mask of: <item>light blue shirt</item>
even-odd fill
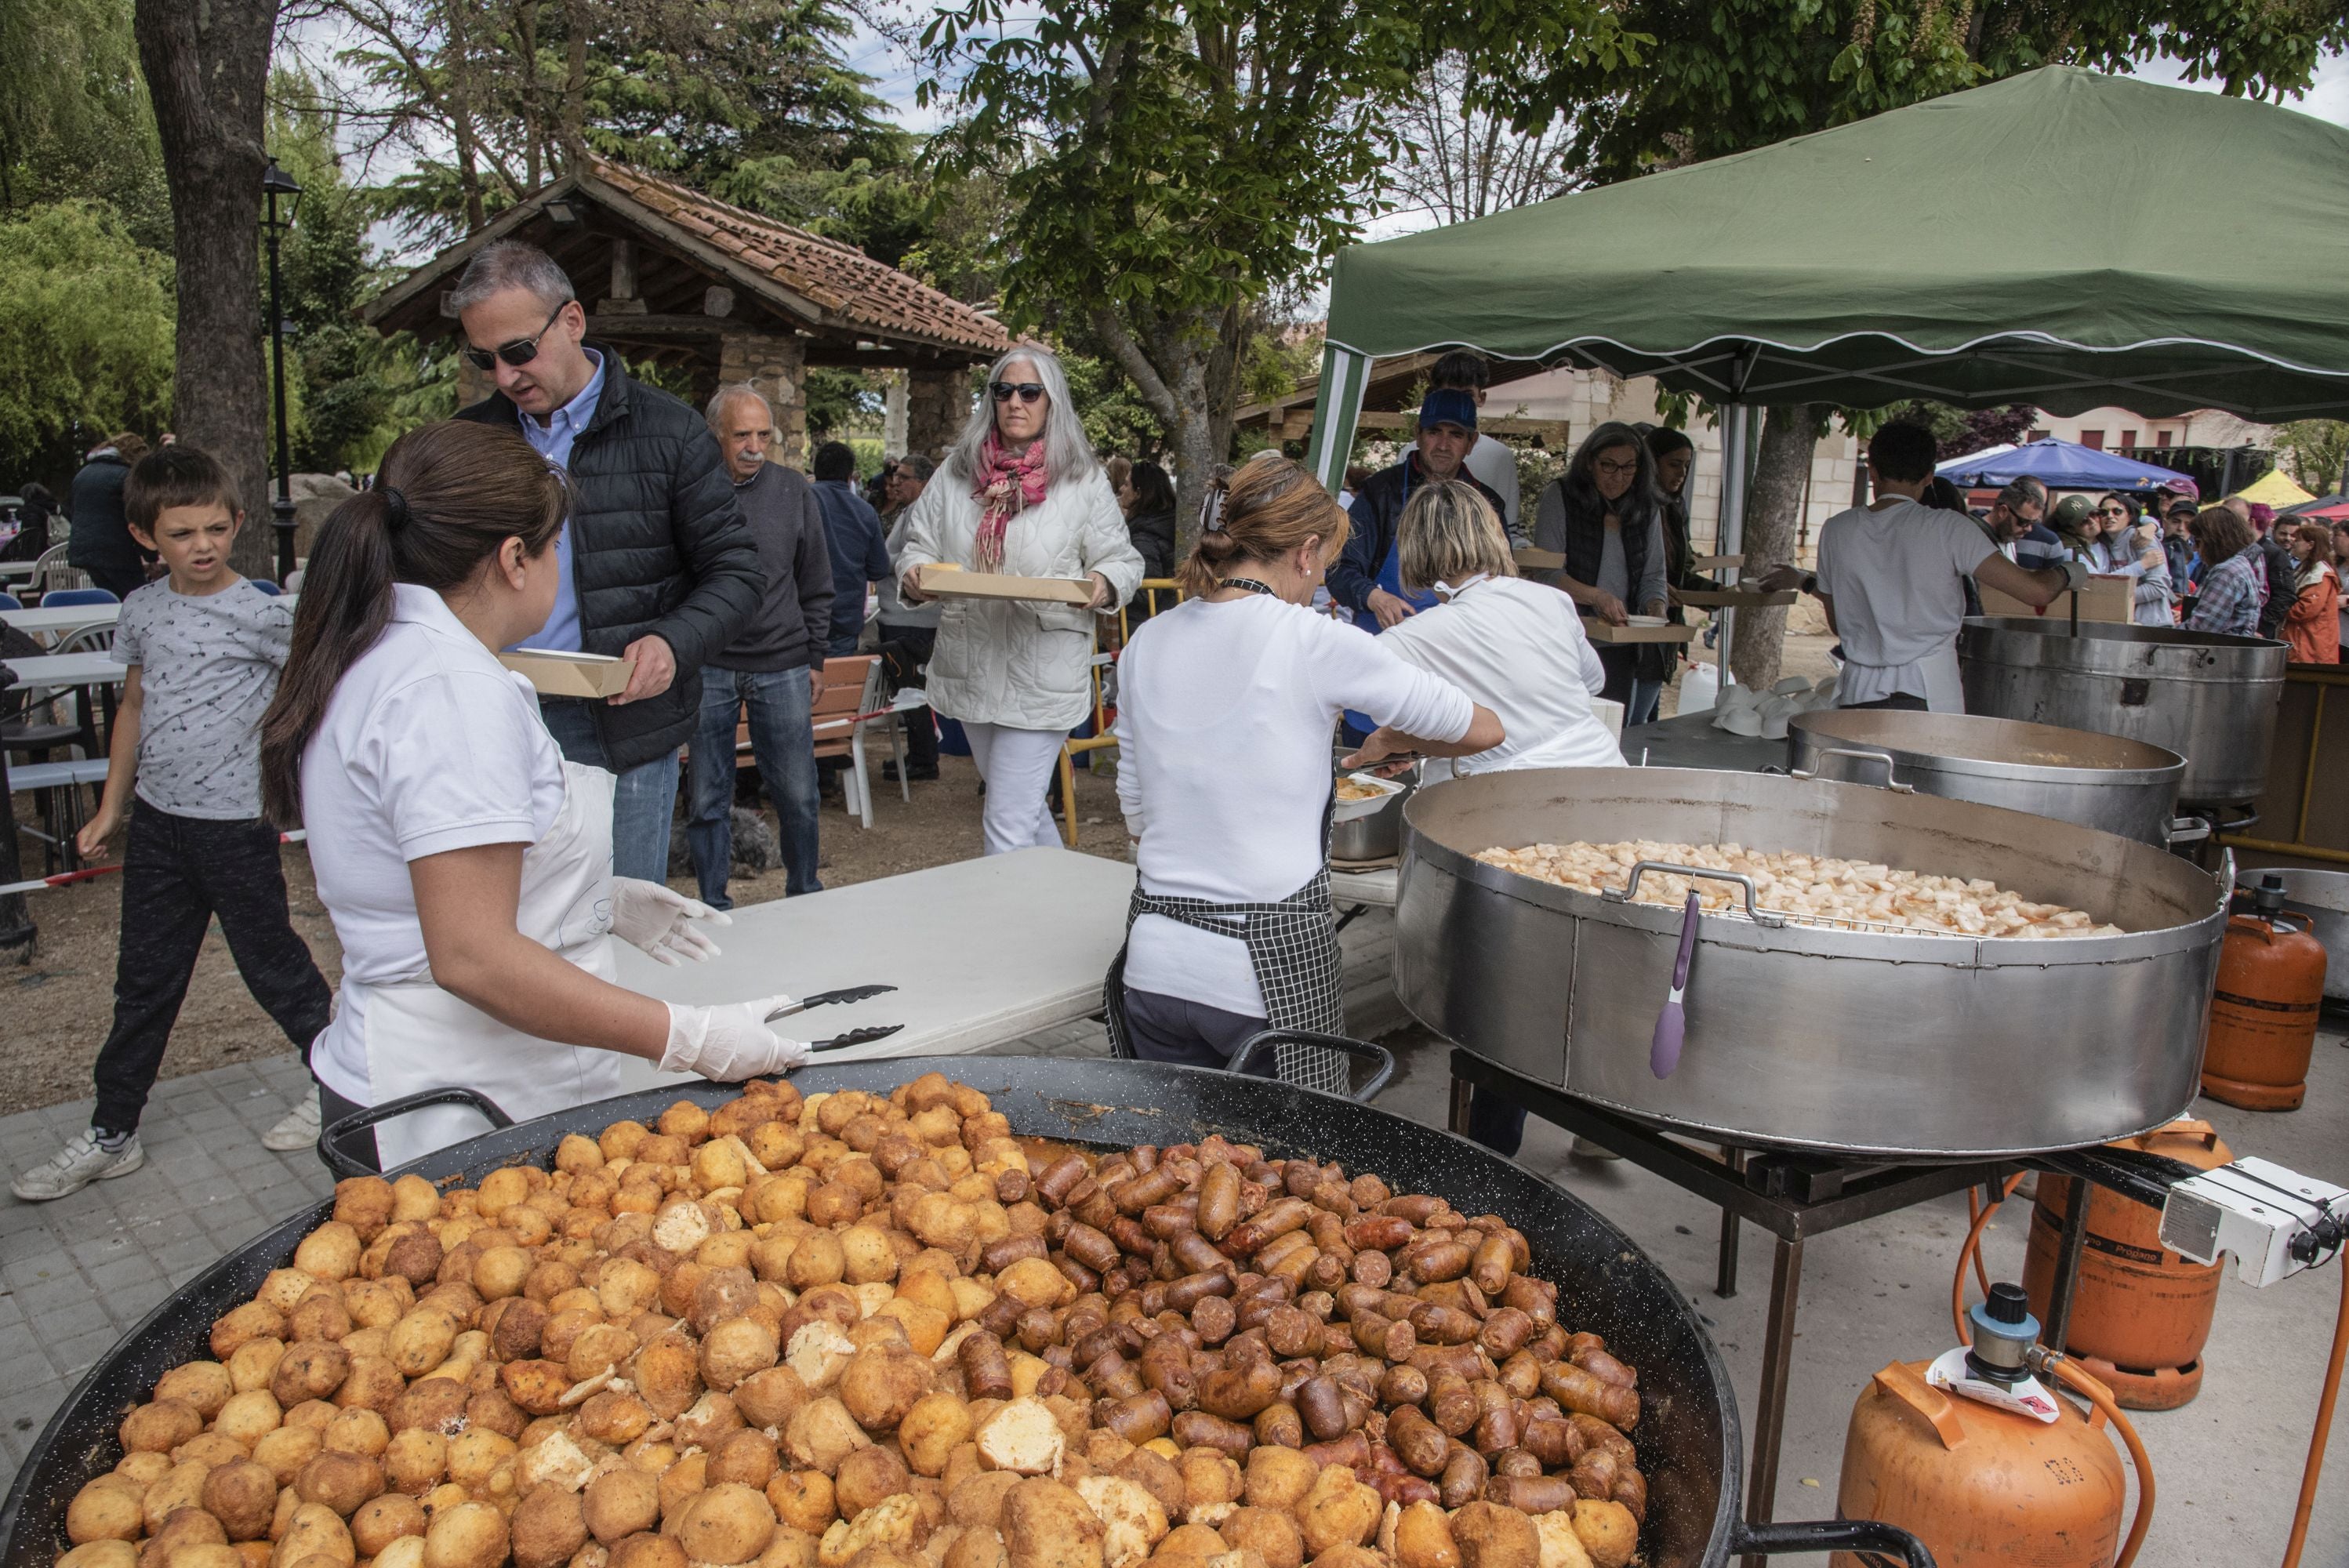
[[[588,383],[569,403],[557,409],[543,426],[524,411],[519,424],[527,441],[553,465],[567,469],[576,436],[592,423],[605,382],[605,366],[600,354],[587,350],[595,368]],[[583,632],[574,582],[572,530],[567,522],[556,540],[559,572],[555,602],[544,627],[520,645],[574,651],[583,649]]]

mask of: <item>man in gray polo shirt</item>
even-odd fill
[[[755,387],[738,384],[721,387],[707,406],[706,418],[719,443],[740,509],[754,538],[766,584],[760,603],[733,642],[707,661],[689,763],[691,799],[688,841],[702,902],[720,910],[732,907],[725,890],[730,872],[738,722],[747,709],[751,747],[766,792],[777,810],[789,895],[818,892],[819,802],[811,721],[812,703],[820,687],[833,586],[828,540],[813,488],[801,473],[767,459],[773,437],[771,409]]]

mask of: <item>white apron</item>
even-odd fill
[[[343,1013],[356,1021],[368,1068],[371,1104],[432,1088],[460,1085],[481,1093],[518,1122],[621,1093],[624,1061],[619,1053],[554,1043],[511,1028],[434,984],[429,975],[383,985],[343,984]],[[616,982],[616,967],[612,951],[611,833],[615,775],[565,760],[564,803],[550,830],[523,852],[516,923],[520,933],[603,980]],[[388,1170],[489,1130],[485,1119],[463,1107],[434,1107],[397,1118],[375,1128],[381,1167]]]
[[[1928,710],[1938,713],[1964,713],[1961,671],[1954,637],[1947,644],[1909,665],[1881,667],[1846,663],[1837,686],[1838,707],[1876,700],[1893,694],[1895,681],[1905,673],[1921,674]]]

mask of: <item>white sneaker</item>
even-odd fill
[[[77,1192],[93,1181],[111,1179],[131,1173],[143,1165],[143,1151],[134,1133],[121,1150],[110,1152],[99,1146],[88,1131],[74,1136],[57,1156],[20,1174],[11,1185],[16,1198],[29,1202],[47,1202]]]
[[[322,1130],[322,1114],[318,1091],[315,1084],[312,1089],[262,1137],[263,1147],[275,1151],[289,1152],[309,1149],[315,1145]]]

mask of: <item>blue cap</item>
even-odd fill
[[[1457,388],[1437,388],[1429,390],[1424,396],[1418,418],[1418,425],[1422,429],[1449,423],[1472,432],[1477,428],[1477,410],[1474,393]]]

